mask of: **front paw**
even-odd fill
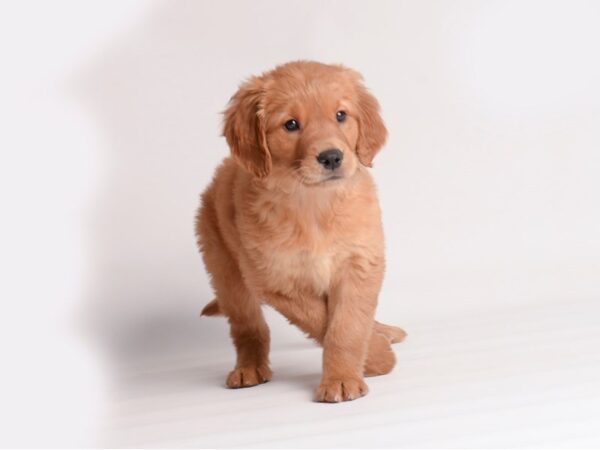
[[[336,403],[337,402],[353,400],[368,394],[368,386],[361,378],[347,378],[327,379],[322,381],[315,393],[315,401],[320,402]]]
[[[249,387],[264,383],[271,380],[272,376],[272,372],[268,366],[262,365],[263,366],[239,367],[235,368],[232,372],[230,372],[226,380],[226,384],[228,388],[236,388]]]

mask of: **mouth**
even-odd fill
[[[343,179],[344,177],[341,175],[336,174],[325,178],[322,181],[321,179],[321,183],[326,183],[331,181]]]
[[[312,173],[305,175],[303,174],[301,169],[296,171],[296,175],[298,176],[300,183],[311,186],[315,186],[331,184],[335,184],[335,182],[346,178],[346,174],[345,174],[340,171],[325,173],[316,174]]]

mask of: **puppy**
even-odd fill
[[[271,380],[272,374],[269,365],[269,330],[262,313],[261,302],[269,304],[323,346],[323,375],[315,394],[316,401],[335,402],[355,399],[369,392],[363,376],[387,374],[396,364],[390,343],[402,341],[404,330],[373,321],[384,272],[384,239],[375,185],[367,169],[386,140],[387,132],[379,112],[378,102],[365,88],[358,73],[342,66],[297,60],[244,82],[231,100],[224,114],[224,135],[232,153],[217,170],[212,182],[203,194],[196,220],[198,242],[217,297],[203,309],[203,315],[226,315],[237,354],[236,368],[226,378],[226,386],[233,388],[253,386]]]

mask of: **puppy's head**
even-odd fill
[[[352,176],[360,164],[370,167],[376,154],[385,143],[387,132],[379,113],[379,103],[364,87],[360,74],[342,66],[303,61],[286,64],[244,83],[232,98],[225,112],[224,134],[234,157],[247,171],[260,178],[271,175],[292,176],[298,181],[309,185],[324,184]]]

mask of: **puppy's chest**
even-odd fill
[[[268,287],[279,291],[292,290],[308,290],[320,295],[328,291],[335,265],[336,256],[334,248],[317,251],[299,248],[272,248],[267,252],[263,253],[263,272],[265,283]]]
[[[341,240],[337,239],[333,228],[325,226],[321,223],[315,223],[292,224],[288,222],[286,226],[279,227],[277,232],[273,233],[272,238],[265,241],[257,249],[258,265],[262,270],[262,278],[268,288],[280,291],[291,290],[297,290],[310,291],[320,295],[327,292],[337,265],[344,253],[344,248]]]

